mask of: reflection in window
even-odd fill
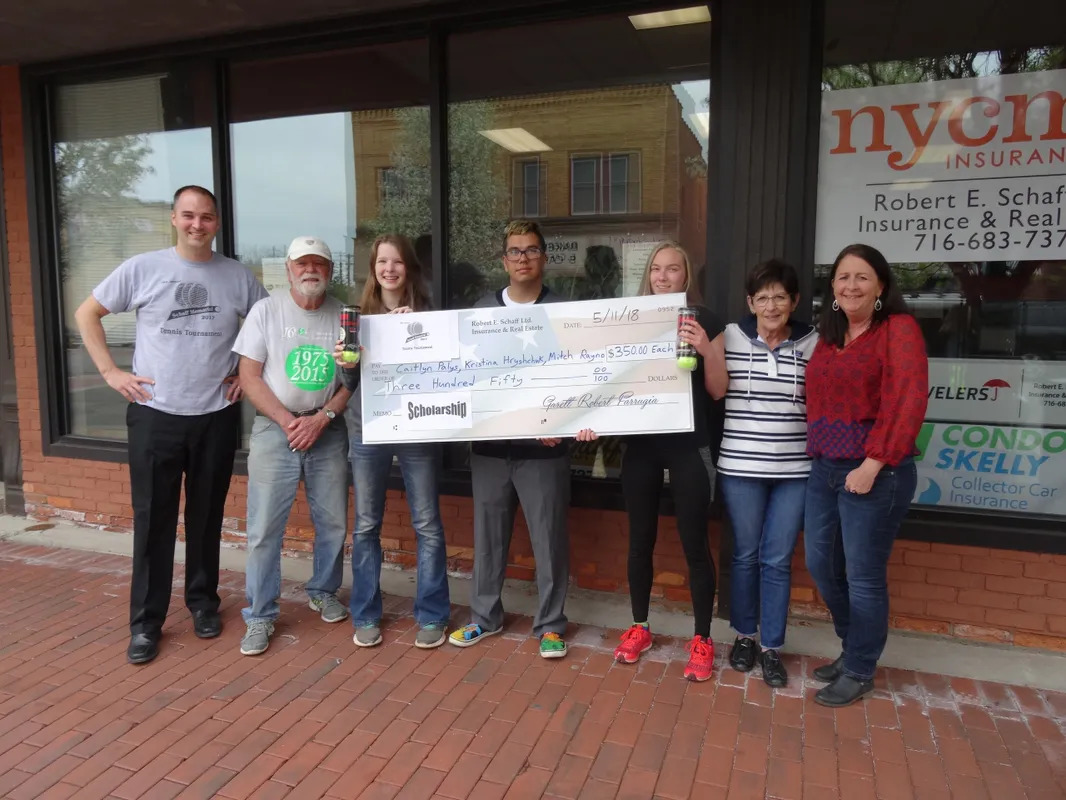
[[[546,206],[547,194],[546,190],[547,176],[547,169],[538,157],[515,159],[513,163],[512,196],[512,217],[534,218],[545,216],[547,212]]]
[[[170,247],[174,242],[170,218],[172,194],[178,186],[195,183],[212,189],[213,175],[209,122],[212,102],[207,75],[169,72],[116,80],[56,87],[53,153],[58,223],[59,269],[69,416],[67,433],[105,439],[126,440],[126,401],[103,382],[82,344],[74,319],[74,311],[98,283],[126,259],[138,253]],[[104,316],[103,324],[112,354],[120,369],[132,368],[136,316],[134,312]]]
[[[1062,109],[1066,47],[1040,47],[964,53],[902,61],[828,65],[822,74],[825,93],[865,88],[852,114],[873,117],[889,86],[911,86],[912,101],[925,86],[945,81],[943,121],[938,127],[928,111],[918,112],[933,157],[914,162],[914,170],[886,183],[871,183],[900,206],[898,212],[864,208],[858,239],[875,237],[893,263],[892,271],[922,329],[930,358],[928,421],[921,434],[917,504],[982,512],[997,511],[1063,516],[1066,506],[1052,499],[1064,491],[1063,472],[1055,466],[1066,421],[1066,263],[1058,242],[1054,194],[1043,190],[1061,183],[1060,168],[1023,165],[1018,147],[1061,147]],[[989,121],[1004,104],[991,99],[1017,92],[1020,84],[1034,101],[1020,113],[1030,112],[1049,132],[1038,138]],[[828,264],[816,267],[815,314],[828,300]],[[933,242],[938,260],[912,262],[899,256]],[[853,121],[855,143],[872,136],[869,123]],[[888,101],[892,110],[909,108],[903,92]],[[1018,225],[1000,208],[1016,203]],[[936,106],[931,102],[912,106],[916,109]],[[979,109],[970,96],[989,108]]]
[[[454,35],[449,45],[448,172],[449,185],[448,268],[449,305],[464,308],[508,281],[501,258],[501,233],[509,217],[536,217],[546,237],[546,284],[566,298],[580,300],[636,294],[649,253],[661,240],[680,240],[701,268],[706,253],[707,141],[710,86],[710,24],[705,22],[639,31],[625,14]],[[622,448],[610,438],[574,447],[574,472],[597,477],[618,476]],[[538,42],[539,58],[533,61],[512,58],[532,41]]]
[[[981,254],[994,260],[995,248],[984,250],[984,231],[979,231],[974,247],[970,247],[971,231],[956,234],[961,243],[956,249],[972,257],[968,260],[892,264],[894,275],[924,330],[929,357],[944,359],[971,358],[1014,358],[1066,360],[1066,262],[1039,259],[1039,246],[1031,247],[1035,259],[1018,261],[981,260]],[[829,91],[1030,72],[1047,74],[1050,87],[1054,69],[1066,68],[1066,48],[1034,48],[982,53],[963,53],[935,58],[827,67],[823,73],[823,91]],[[829,265],[816,267],[816,312],[820,307],[827,285]],[[1020,244],[1040,245],[1024,234],[1019,240]],[[1017,185],[1024,192],[1024,181]]]
[[[573,215],[608,213],[612,214],[627,213],[640,213],[640,153],[612,153],[614,154],[576,155],[571,157],[571,206]]]
[[[379,202],[379,207],[384,207],[402,201],[405,191],[401,177],[393,167],[386,167],[378,169]]]
[[[287,290],[285,255],[288,243],[297,235],[314,235],[325,239],[335,258],[332,293],[345,302],[357,302],[368,274],[371,242],[382,233],[400,233],[414,241],[428,279],[432,272],[428,244],[431,218],[429,153],[428,68],[425,42],[418,41],[234,63],[231,72],[233,186],[237,256],[261,277],[268,291]],[[336,82],[337,75],[374,75],[374,81]],[[244,435],[246,443],[254,411],[245,403]]]

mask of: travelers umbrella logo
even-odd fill
[[[407,327],[408,336],[406,340],[406,343],[426,338],[428,336],[428,332],[424,332],[422,324],[419,322],[415,321],[408,324]]]
[[[991,378],[979,387],[972,386],[968,387],[964,386],[934,385],[930,386],[928,396],[930,400],[946,400],[984,402],[994,402],[998,399],[1001,389],[1012,389],[1011,385],[1008,381],[998,378]],[[1005,398],[1009,395],[1004,393]]]
[[[995,378],[989,380],[984,383],[983,388],[991,388],[992,392],[991,401],[995,401],[998,396],[998,392],[1000,388],[1011,388],[1010,384],[1006,381],[1002,379]]]
[[[168,320],[192,316],[203,313],[216,313],[220,312],[220,307],[208,305],[209,299],[208,289],[203,285],[195,282],[179,283],[175,290],[174,299],[179,308],[170,313]]]

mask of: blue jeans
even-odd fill
[[[907,512],[916,487],[916,467],[909,457],[897,467],[885,466],[879,473],[870,492],[864,495],[852,494],[845,489],[846,475],[861,464],[861,460],[815,459],[808,482],[804,532],[807,567],[831,613],[836,631],[843,643],[844,673],[860,680],[871,680],[887,640],[889,607],[887,584],[887,565],[896,535]]]
[[[382,557],[380,538],[385,509],[387,483],[394,455],[399,463],[417,543],[416,594],[414,604],[414,619],[421,626],[433,623],[446,625],[451,614],[444,533],[439,507],[438,474],[439,447],[431,444],[364,444],[353,435],[350,442],[349,457],[354,481],[356,514],[353,532],[352,563],[353,582],[350,603],[350,613],[354,625],[378,624],[382,615],[380,576]]]
[[[281,588],[281,552],[285,528],[302,475],[314,529],[313,556],[313,575],[304,587],[311,598],[336,593],[342,583],[343,551],[346,537],[348,492],[346,463],[347,431],[342,419],[330,423],[309,450],[295,453],[290,450],[285,432],[274,422],[264,416],[256,416],[250,439],[248,461],[246,608],[241,610],[245,622],[276,619],[280,613],[278,601]]]
[[[752,636],[759,631],[763,648],[776,649],[783,647],[790,600],[792,554],[803,522],[807,477],[789,479],[753,478],[719,474],[718,483],[733,529],[733,548],[730,614],[732,627],[742,636]]]

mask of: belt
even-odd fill
[[[316,408],[304,411],[296,412],[290,412],[296,417],[304,417],[311,416],[318,413],[323,407],[316,407]],[[257,411],[255,416],[267,416]]]

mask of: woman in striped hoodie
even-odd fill
[[[751,314],[725,328],[725,356],[707,361],[707,369],[728,373],[724,433],[718,463],[719,487],[732,526],[733,546],[730,616],[737,635],[730,654],[730,665],[745,673],[760,661],[764,681],[773,688],[785,686],[788,675],[778,653],[784,642],[790,595],[792,554],[804,519],[804,499],[810,460],[806,454],[805,368],[818,340],[815,328],[792,317],[799,300],[799,284],[795,268],[774,258],[751,269],[746,279],[747,304]]]

